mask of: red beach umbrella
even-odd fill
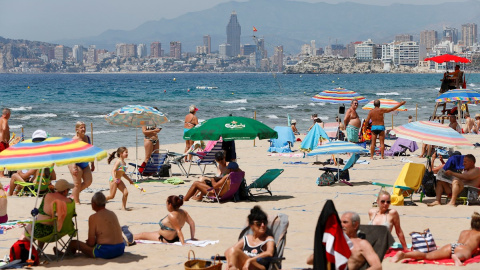
[[[443,55],[437,56],[429,58],[424,59],[424,61],[433,61],[437,63],[442,63],[454,61],[454,62],[465,63],[470,63],[472,62],[468,59],[463,57],[460,57],[455,55],[445,54]]]

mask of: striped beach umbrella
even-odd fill
[[[0,153],[0,168],[4,167],[10,170],[33,169],[39,169],[55,165],[59,166],[83,162],[93,162],[95,159],[100,160],[107,157],[107,152],[97,147],[87,143],[69,138],[56,137],[52,137],[40,142],[32,142],[32,140],[27,140],[14,145],[8,148]]]
[[[416,121],[418,122],[413,122],[394,128],[393,131],[397,137],[402,138],[408,139],[414,141],[431,145],[446,147],[450,147],[469,148],[473,149],[475,147],[464,137],[459,133],[448,126],[436,122],[426,121]]]
[[[311,101],[320,102],[330,103],[335,104],[346,104],[351,103],[352,100],[355,99],[360,103],[365,103],[369,101],[363,96],[362,96],[354,91],[343,88],[334,88],[336,89],[325,90],[311,98]]]
[[[350,142],[342,141],[332,141],[318,146],[306,155],[311,156],[325,154],[332,154],[353,153],[367,153],[370,151],[356,144]]]
[[[446,92],[437,97],[436,102],[447,102],[456,103],[460,102],[461,103],[476,104],[480,103],[480,93],[476,91],[467,89],[454,89]]]
[[[378,100],[380,100],[380,108],[390,109],[398,105],[400,103],[396,101],[391,99],[382,99],[384,98]],[[368,110],[372,110],[374,107],[374,101],[370,101],[369,103],[362,107],[362,109]],[[403,105],[394,111],[407,111],[407,110]]]
[[[128,105],[123,107],[112,112],[105,116],[107,122],[113,125],[118,125],[128,127],[157,126],[169,121],[165,115],[161,112],[152,107],[140,105]]]

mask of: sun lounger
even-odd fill
[[[250,195],[251,196],[253,196],[252,191],[252,189],[257,189],[257,191],[261,189],[265,189],[267,191],[262,193],[268,193],[272,196],[273,196],[271,190],[269,189],[269,185],[281,174],[282,174],[284,170],[282,169],[269,169],[263,174],[258,178],[251,183],[247,188]],[[255,195],[262,194],[257,192]]]

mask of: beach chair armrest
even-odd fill
[[[387,184],[376,182],[372,182],[371,184],[383,187],[383,188],[388,187],[394,187],[393,185]]]
[[[262,258],[257,258],[256,261],[261,264],[272,263],[276,263],[280,262],[286,258],[282,257],[264,257]]]
[[[398,188],[404,190],[414,190],[412,188],[405,186],[398,185],[394,185],[394,188]]]
[[[340,171],[343,169],[340,169],[332,167],[322,167],[324,168],[320,168],[318,169],[326,172],[335,172],[340,170]]]
[[[143,168],[145,168],[143,166],[135,164],[136,163],[129,163],[127,164],[134,167]]]

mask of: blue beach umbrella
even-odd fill
[[[325,144],[318,146],[306,155],[311,156],[325,154],[332,154],[353,153],[367,153],[370,151],[366,149],[353,143],[344,141],[332,141]]]
[[[308,133],[301,144],[300,150],[308,152],[314,149],[318,146],[320,141],[320,137],[321,137],[326,140],[329,140],[329,137],[325,130],[320,127],[321,126],[315,123],[313,127]]]

